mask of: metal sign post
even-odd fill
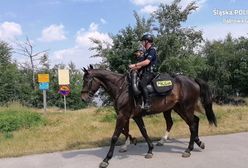
[[[63,95],[64,99],[64,107],[66,113],[66,96],[69,95],[70,91],[70,89],[69,85],[61,85],[58,92],[62,95]]]
[[[47,110],[47,105],[46,98],[47,100],[46,96],[47,98],[46,94],[46,90],[50,89],[49,88],[49,74],[38,74],[39,89],[43,91],[43,102],[44,112],[48,111]]]
[[[46,97],[46,90],[43,90],[43,100],[44,112],[48,111],[47,110],[47,106]]]
[[[66,96],[64,94],[64,110],[66,113]]]
[[[62,96],[63,94],[64,100],[64,110],[66,113],[66,96],[70,93],[70,89],[69,85],[70,83],[69,74],[69,70],[67,69],[58,69],[58,81],[60,86],[59,88],[59,92]]]

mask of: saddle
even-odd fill
[[[161,73],[163,74],[158,73],[155,77],[151,82],[151,83],[147,85],[147,88],[150,96],[164,96],[168,95],[173,88],[174,84],[174,79],[167,73]],[[139,85],[140,79],[137,72],[132,72],[131,75],[131,88],[135,96],[139,96],[141,93],[141,91]]]

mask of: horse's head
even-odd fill
[[[86,102],[90,100],[94,95],[100,87],[101,86],[101,82],[96,78],[92,75],[93,66],[91,64],[89,68],[88,69],[88,70],[84,68],[83,70],[84,72],[83,80],[83,84],[81,93],[81,97],[82,101],[86,101]]]

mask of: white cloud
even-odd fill
[[[156,4],[157,5],[161,3],[170,4],[175,0],[165,0],[167,1],[163,0],[132,0],[130,1],[136,5],[141,6]],[[192,0],[182,0],[181,3],[182,4],[188,4],[192,2]],[[201,4],[205,3],[207,0],[196,0],[196,3]]]
[[[167,4],[171,4],[174,0],[165,0],[167,1],[163,0],[131,0],[131,2],[138,6],[141,6],[142,7],[141,12],[146,13],[150,13],[154,12],[157,8],[156,6],[157,6],[162,3],[165,4],[163,3]],[[183,0],[180,2],[180,6],[181,4],[182,8],[184,8],[193,1],[191,0]],[[198,10],[201,9],[201,8],[207,0],[196,0],[196,3],[198,6],[199,7]]]
[[[101,18],[100,20],[102,24],[106,24],[107,23],[105,19]]]
[[[200,30],[204,31],[203,32],[203,35],[204,39],[213,40],[220,40],[225,38],[228,33],[231,33],[233,37],[238,38],[236,37],[245,36],[247,37],[248,34],[247,33],[248,25],[246,24],[228,24],[220,23],[222,24],[217,24],[207,25],[199,26]]]
[[[42,34],[41,38],[37,39],[44,42],[60,41],[66,39],[65,33],[64,30],[64,26],[62,24],[58,25],[54,24],[47,27],[42,30]]]
[[[146,6],[141,9],[142,14],[143,13],[147,13],[150,14],[157,10],[159,8],[157,6],[149,5]]]
[[[86,30],[82,29],[81,30],[77,32],[76,39],[76,44],[79,46],[87,47],[91,47],[92,46],[92,42],[91,42],[90,38],[97,39],[103,42],[108,42],[106,43],[112,44],[112,40],[107,33],[102,33],[98,31],[98,25],[94,23],[91,23],[90,26],[89,31],[84,31]]]
[[[97,31],[98,29],[98,27],[99,25],[93,22],[92,22],[89,27],[89,31]]]
[[[13,40],[18,36],[22,35],[23,34],[22,30],[21,25],[14,22],[7,22],[7,21],[0,24],[0,40],[8,41],[12,41]]]
[[[99,40],[103,42],[108,42],[106,43],[112,44],[112,40],[107,33],[105,33],[99,32],[97,23],[92,22],[94,23],[91,23],[88,30],[87,31],[83,28],[79,30],[76,34],[74,47],[62,50],[56,51],[52,54],[52,62],[62,62],[67,64],[71,61],[75,63],[77,67],[85,67],[89,65],[90,64],[99,63],[101,62],[101,58],[92,58],[91,56],[95,54],[94,52],[89,50],[89,48],[93,46],[93,44],[90,40],[90,38],[94,38]]]
[[[99,63],[101,62],[101,58],[95,58],[89,57],[94,54],[92,52],[87,49],[89,48],[83,47],[79,47],[75,46],[75,47],[62,50],[56,51],[53,53],[52,58],[52,62],[68,64],[69,62],[73,62],[79,68],[86,67],[90,64]]]
[[[133,3],[139,6],[142,6],[152,4],[156,4],[163,3],[166,1],[162,0],[131,0]],[[171,1],[173,0],[169,0],[169,3],[173,2]],[[168,2],[167,0],[166,3]]]

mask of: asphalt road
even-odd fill
[[[206,149],[202,151],[199,147],[195,146],[195,150],[191,152],[191,158],[182,158],[180,154],[184,151],[188,144],[188,139],[173,140],[164,146],[155,146],[153,159],[145,159],[144,156],[148,148],[145,143],[130,146],[128,152],[124,153],[119,153],[118,151],[119,147],[117,146],[113,157],[110,161],[108,168],[248,168],[248,132],[234,134],[201,137],[201,140],[206,144]],[[99,148],[78,150],[45,154],[26,156],[15,158],[8,158],[0,159],[0,168],[98,168],[99,164],[106,155],[109,148],[105,147],[103,148]]]

